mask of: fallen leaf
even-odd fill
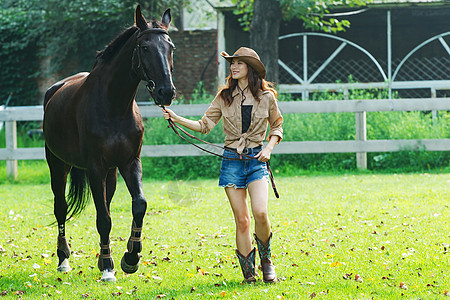
[[[221,297],[225,297],[226,296],[226,292],[225,291],[221,291],[220,294]]]
[[[314,291],[311,295],[310,293],[310,298],[312,299],[316,297],[316,293]]]
[[[159,299],[165,298],[167,296],[164,294],[159,294],[159,296],[158,294],[156,298]]]
[[[195,292],[196,288],[197,287],[193,286],[190,291],[191,293]]]
[[[448,297],[450,297],[450,291],[446,290],[445,290],[443,294]]]
[[[363,281],[362,277],[358,274],[355,274],[355,281],[359,282],[363,282]]]
[[[330,267],[338,267],[342,265],[340,262],[334,262],[330,264]]]
[[[406,290],[408,289],[407,285],[403,282],[400,282],[399,285],[400,288]]]

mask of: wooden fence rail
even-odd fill
[[[367,140],[366,123],[366,112],[387,111],[427,111],[450,110],[450,98],[422,98],[418,99],[372,100],[348,100],[279,102],[280,109],[283,114],[312,113],[331,113],[344,112],[355,113],[356,140],[334,141],[321,141],[283,142],[275,148],[274,154],[315,153],[356,153],[358,167],[362,169],[367,168],[367,152],[389,152],[405,150],[450,151],[450,139],[382,140]],[[25,107],[8,107],[0,112],[0,122],[5,122],[5,128],[6,148],[0,149],[0,160],[6,160],[8,177],[17,178],[17,160],[45,159],[44,148],[17,148],[16,121],[42,121],[43,115],[42,106],[27,106]],[[185,156],[196,156],[209,155],[194,147],[182,144],[183,145],[143,145],[142,152],[142,157]],[[192,104],[190,105],[177,105],[176,110],[181,116],[202,116],[209,104]],[[153,105],[140,105],[141,115],[146,118],[161,117],[161,109]]]

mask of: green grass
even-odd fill
[[[436,174],[361,174],[357,175],[278,177],[277,184],[282,198],[276,199],[270,194],[269,212],[274,233],[273,246],[273,258],[278,274],[282,281],[276,284],[263,284],[260,279],[254,286],[241,284],[242,277],[234,251],[234,220],[223,190],[217,187],[216,180],[162,182],[158,181],[145,181],[144,187],[149,206],[145,221],[142,260],[137,274],[126,275],[120,270],[119,261],[126,246],[131,224],[131,201],[123,182],[119,182],[112,206],[113,228],[111,234],[112,253],[117,267],[117,283],[99,283],[101,274],[96,267],[99,237],[96,231],[94,206],[90,203],[83,215],[67,224],[67,233],[73,254],[70,259],[73,270],[65,275],[56,271],[56,243],[57,227],[47,225],[54,221],[50,184],[3,183],[0,187],[0,289],[4,299],[135,299],[197,299],[401,299],[449,299],[444,294],[450,290],[449,255],[450,244],[449,227],[450,212],[449,203],[450,173]],[[355,280],[356,274],[362,277],[362,283]]]

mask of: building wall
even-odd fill
[[[206,90],[214,95],[217,90],[217,30],[208,30],[206,31],[187,31],[171,32],[170,36],[176,47],[174,55],[174,83],[177,89],[177,98],[182,95],[185,99],[190,99],[191,95],[199,82],[202,81]]]

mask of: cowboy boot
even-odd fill
[[[275,273],[275,268],[271,260],[271,242],[272,234],[271,232],[268,241],[265,243],[258,239],[258,237],[254,233],[255,240],[256,238],[260,258],[261,262],[261,266],[263,273],[263,281],[268,283],[275,282],[276,282],[277,278],[276,271]]]
[[[243,273],[245,283],[252,283],[256,282],[255,275],[255,254],[256,248],[252,248],[254,249],[245,257],[237,250],[236,251],[237,257],[239,258],[239,262]]]

